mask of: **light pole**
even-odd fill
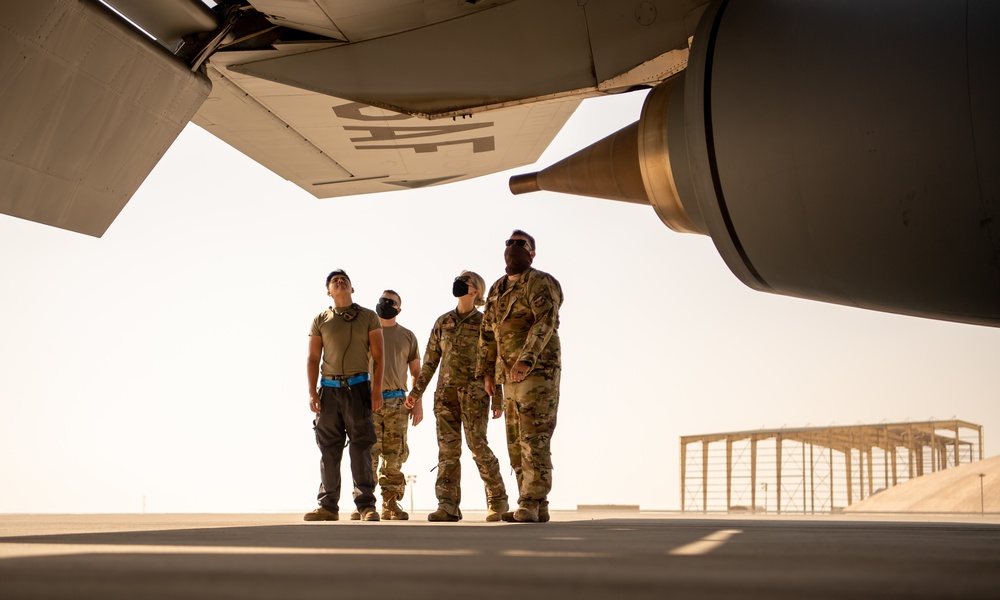
[[[984,516],[985,511],[984,508],[984,480],[985,474],[981,472],[979,475],[981,487],[981,516]]]
[[[413,513],[414,509],[414,501],[413,486],[417,480],[417,476],[413,474],[406,476],[406,480],[408,485],[410,500],[410,512]]]

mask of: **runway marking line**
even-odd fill
[[[708,553],[723,545],[733,536],[742,533],[742,530],[719,530],[704,537],[696,541],[674,549],[669,552],[670,555],[687,556],[703,555]]]
[[[482,554],[478,551],[463,549],[445,550],[423,549],[361,548],[306,548],[207,546],[132,545],[68,544],[20,544],[0,543],[0,559],[26,557],[89,554],[203,554],[226,555],[344,555],[367,556],[473,556]],[[670,556],[693,556],[706,554],[720,547],[735,535],[740,534],[743,530],[718,530],[698,540],[669,551]],[[596,552],[512,550],[499,552],[500,556],[527,558],[604,558],[611,555]],[[581,538],[550,538],[573,542]]]
[[[475,550],[443,550],[421,549],[416,550],[365,548],[298,548],[210,546],[130,545],[66,544],[0,544],[0,559],[69,555],[94,554],[116,555],[121,554],[201,554],[224,555],[293,555],[418,556],[474,556],[482,553]],[[527,558],[603,558],[610,555],[604,553],[563,551],[508,550],[497,553],[501,556]]]
[[[90,554],[203,554],[226,555],[343,555],[418,556],[471,556],[481,554],[474,550],[456,550],[369,548],[291,548],[269,547],[207,546],[131,545],[45,544],[20,544],[0,543],[0,559],[46,556]]]
[[[602,553],[586,552],[556,551],[540,551],[518,550],[507,550],[499,553],[500,556],[511,557],[546,558],[604,558],[610,555]]]

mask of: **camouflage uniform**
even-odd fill
[[[401,470],[409,455],[407,436],[409,411],[404,405],[406,397],[396,398],[384,398],[383,408],[372,413],[377,440],[372,449],[372,467],[374,478],[381,489],[383,504],[391,501],[402,502],[405,492],[405,476]],[[383,393],[399,390],[405,392],[410,362],[419,358],[419,349],[415,335],[403,326],[397,325],[383,327],[385,370],[383,380]],[[381,477],[378,471],[381,459]]]
[[[496,509],[506,506],[507,495],[499,468],[499,462],[487,443],[487,429],[491,400],[484,390],[481,378],[475,377],[476,355],[482,313],[475,309],[463,315],[455,309],[439,317],[433,326],[424,357],[421,372],[410,395],[420,398],[439,364],[441,365],[434,404],[439,451],[438,471],[435,489],[440,508],[453,515],[460,516],[459,507],[461,499],[461,440],[463,431],[468,445],[483,481],[489,506]],[[493,398],[494,408],[500,408],[500,397]]]
[[[561,352],[558,334],[558,312],[563,300],[561,285],[550,274],[530,268],[512,282],[504,276],[492,285],[487,298],[481,330],[476,371],[477,376],[492,375],[498,385],[503,385],[503,394],[506,398],[506,429],[509,455],[519,487],[519,504],[536,503],[544,507],[552,484],[551,477],[552,466],[550,445],[555,426],[558,406],[561,363]],[[513,365],[520,361],[530,365],[530,371],[523,381],[516,383],[505,380]]]
[[[401,502],[405,494],[405,477],[400,469],[409,456],[407,437],[409,411],[404,407],[405,398],[384,399],[383,407],[377,411],[372,411],[377,440],[372,449],[372,465],[373,475],[381,490],[383,502],[391,500]],[[381,476],[379,476],[380,458],[382,463]]]

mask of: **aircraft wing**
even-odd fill
[[[210,87],[208,78],[179,62],[154,41],[141,35],[108,10],[72,0],[40,0],[29,2],[4,2],[0,27],[0,190],[0,212],[17,217],[100,237],[208,95]]]
[[[561,0],[224,0],[211,9],[200,0],[7,0],[0,29],[0,120],[4,133],[0,155],[0,213],[100,237],[190,119],[281,176],[320,198],[421,187],[471,178],[535,162],[584,97],[656,85],[686,66],[688,39],[706,0],[665,0],[638,11],[630,2],[579,3]]]
[[[994,326],[1000,325],[1000,119],[995,107],[1000,105],[1000,4],[994,0],[905,2],[820,2],[691,0],[218,0],[211,10],[199,0],[0,0],[0,212],[100,237],[188,121],[193,121],[318,198],[431,186],[534,163],[584,97],[652,88],[635,123],[536,174],[521,175],[510,182],[515,193],[545,189],[646,204],[674,230],[710,236],[732,273],[753,289],[884,311]]]
[[[462,180],[535,162],[579,104],[578,98],[520,105],[457,119],[428,120],[294,87],[229,70],[227,65],[248,60],[255,52],[216,53],[207,67],[213,90],[192,121],[261,164],[319,198],[408,189]]]

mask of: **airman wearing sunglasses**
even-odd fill
[[[493,284],[488,293],[480,335],[476,375],[483,378],[486,392],[492,396],[503,394],[508,451],[519,489],[518,510],[502,514],[503,521],[544,522],[549,521],[548,498],[552,483],[551,439],[556,423],[561,367],[561,349],[557,331],[559,325],[558,312],[563,300],[561,286],[554,277],[531,267],[536,249],[534,238],[521,230],[514,230],[507,241],[505,250],[506,274]]]
[[[383,407],[373,413],[374,424],[377,440],[372,451],[372,471],[381,489],[382,501],[381,520],[408,520],[409,516],[399,505],[404,496],[406,480],[401,469],[409,454],[407,442],[408,418],[416,426],[423,419],[423,409],[420,403],[411,408],[404,406],[408,381],[407,374],[415,379],[419,375],[420,361],[417,339],[411,331],[398,324],[396,319],[402,310],[401,297],[393,290],[384,290],[377,304],[376,310],[382,329],[384,341],[385,370],[383,380]],[[358,520],[360,515],[356,510],[351,516],[351,520]]]
[[[482,305],[485,283],[477,273],[464,271],[453,281],[452,294],[459,299],[457,307],[437,319],[432,329],[427,345],[420,374],[407,400],[408,407],[418,402],[440,363],[437,388],[434,395],[434,410],[439,448],[439,458],[435,490],[439,508],[428,516],[429,521],[442,522],[458,521],[463,517],[459,507],[461,499],[461,446],[463,433],[486,490],[488,511],[486,521],[499,521],[503,513],[508,511],[508,498],[499,468],[499,462],[487,443],[487,427],[491,406],[481,378],[475,374],[480,325],[483,314],[475,308]],[[501,398],[493,398],[492,417],[497,419],[502,413]]]

